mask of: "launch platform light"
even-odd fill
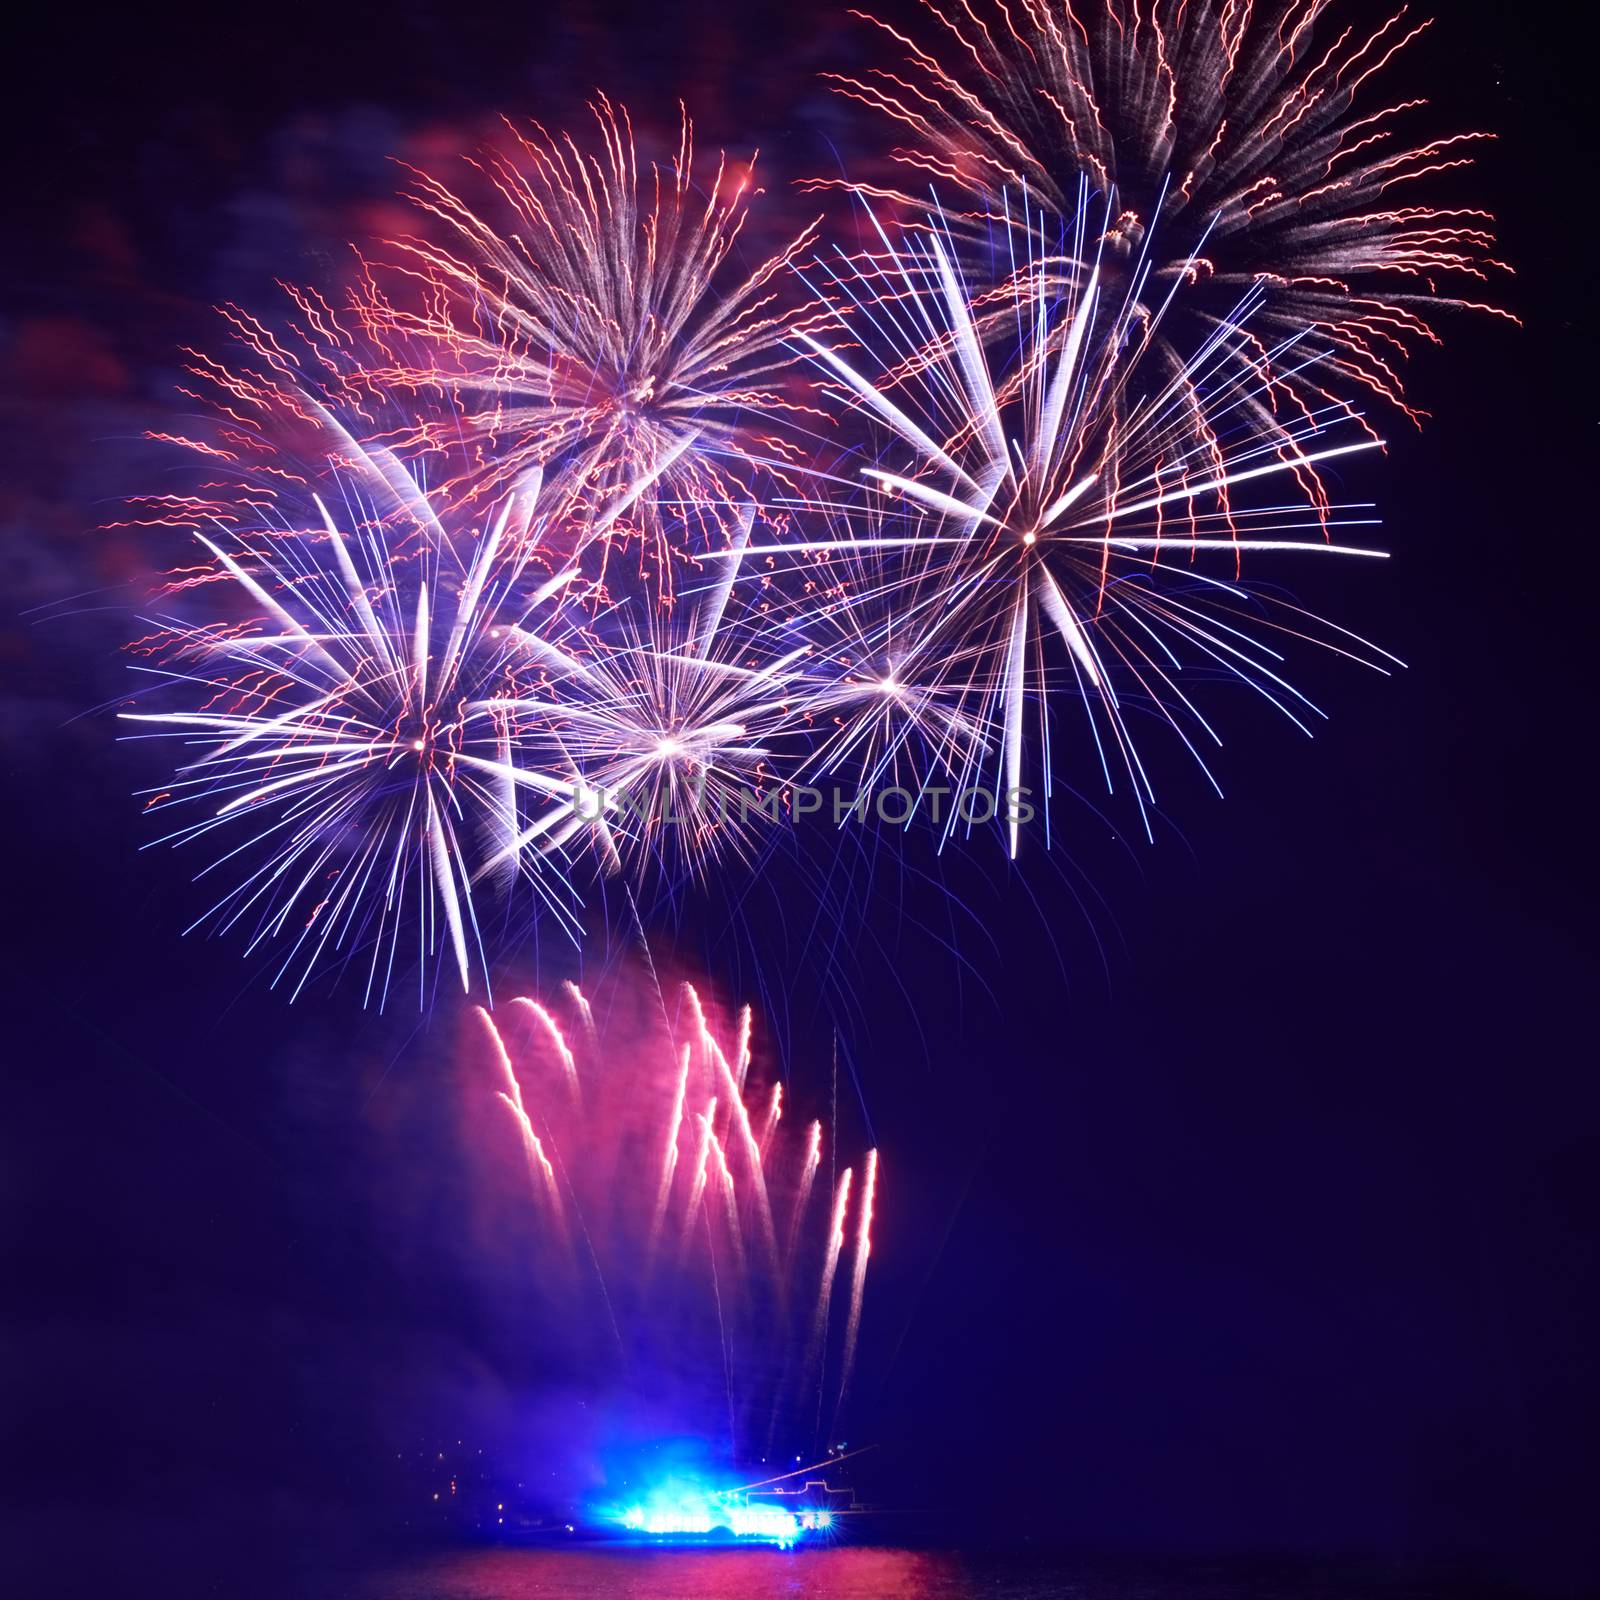
[[[789,1509],[764,1505],[752,1505],[722,1493],[649,1506],[634,1504],[614,1515],[628,1534],[648,1539],[697,1540],[718,1541],[725,1538],[789,1547],[806,1539],[831,1532],[835,1520],[832,1511],[824,1508]]]

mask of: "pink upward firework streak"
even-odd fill
[[[483,1104],[469,1108],[473,1157],[485,1185],[522,1198],[528,1270],[543,1297],[564,1307],[564,1325],[624,1383],[640,1379],[726,1416],[733,1457],[753,1461],[777,1447],[813,1448],[812,1430],[836,1416],[847,1392],[858,1346],[879,1164],[876,1149],[863,1156],[865,1179],[853,1200],[851,1168],[845,1168],[832,1195],[814,1186],[828,1135],[816,1119],[786,1136],[778,1100],[753,1068],[750,1009],[729,1021],[688,982],[663,997],[638,973],[606,980],[592,999],[570,983],[551,1007],[522,996],[491,1011],[477,1007],[464,1046],[482,1065]],[[511,1169],[495,1166],[498,1116],[519,1158]],[[847,1240],[856,1240],[844,1300],[834,1291]]]

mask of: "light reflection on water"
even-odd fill
[[[1212,1600],[1456,1600],[1486,1592],[1473,1585],[1415,1583],[1400,1575],[1302,1567],[1295,1570],[1229,1562],[1185,1570],[1108,1571],[1041,1554],[1002,1555],[842,1546],[798,1551],[594,1548],[474,1551],[439,1557],[387,1575],[357,1592],[361,1600],[901,1600]]]
[[[389,1600],[722,1600],[882,1600],[891,1595],[921,1600],[967,1600],[971,1597],[1027,1597],[1068,1591],[1025,1587],[1012,1590],[976,1586],[960,1558],[952,1554],[859,1548],[785,1552],[770,1550],[502,1550],[475,1552],[444,1558],[403,1574],[388,1576],[371,1593]]]

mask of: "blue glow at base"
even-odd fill
[[[636,1544],[677,1545],[771,1546],[787,1550],[832,1542],[844,1532],[856,1502],[850,1489],[830,1485],[826,1476],[831,1460],[809,1464],[800,1456],[744,1463],[714,1458],[705,1440],[680,1435],[617,1444],[601,1455],[599,1479],[584,1511],[588,1524],[613,1539]]]
[[[619,1518],[625,1530],[649,1537],[714,1537],[723,1533],[734,1538],[790,1546],[809,1534],[822,1533],[832,1528],[832,1513],[823,1509],[796,1512],[765,1506],[752,1506],[715,1496],[696,1505],[687,1505],[674,1509],[650,1509],[640,1506],[628,1507]]]
[[[731,1541],[769,1544],[785,1548],[830,1534],[835,1522],[833,1511],[815,1506],[788,1507],[750,1503],[744,1490],[713,1490],[680,1480],[660,1484],[643,1496],[603,1512],[604,1520],[622,1529],[625,1536],[646,1540],[713,1543]]]

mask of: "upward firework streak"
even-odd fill
[[[610,1346],[622,1361],[623,1381],[646,1387],[639,1404],[672,1396],[688,1407],[713,1405],[728,1417],[730,1457],[753,1459],[779,1442],[809,1449],[817,1395],[829,1384],[841,1404],[855,1358],[868,1256],[878,1153],[869,1151],[845,1327],[833,1329],[833,1285],[850,1218],[848,1170],[828,1207],[812,1194],[824,1136],[815,1122],[793,1143],[778,1136],[778,1119],[757,1109],[775,1103],[764,1088],[748,1090],[750,1018],[746,1011],[732,1030],[720,1026],[691,985],[683,986],[673,1018],[648,1013],[654,1002],[643,988],[611,992],[594,1008],[569,984],[560,1012],[601,1017],[598,1028],[564,1026],[553,1012],[528,1000],[478,1015],[494,1094],[512,1123],[527,1164],[528,1199],[539,1217],[532,1268],[544,1297],[560,1299],[594,1361]],[[585,1304],[606,1332],[590,1341]]]
[[[366,311],[370,329],[399,353],[377,380],[396,389],[444,388],[463,397],[465,430],[489,447],[478,484],[493,493],[533,464],[561,460],[603,505],[642,481],[658,482],[653,500],[715,520],[719,509],[747,498],[754,475],[751,461],[795,454],[777,424],[818,415],[784,391],[794,386],[792,339],[827,317],[783,298],[787,267],[815,238],[812,226],[742,277],[730,263],[754,193],[750,172],[725,161],[697,174],[687,118],[673,159],[641,178],[627,115],[602,99],[593,107],[601,139],[598,154],[537,127],[474,163],[493,186],[493,221],[437,178],[416,173],[412,198],[454,241],[401,240],[400,273],[423,281],[420,308],[376,295]],[[656,527],[653,548],[663,586],[670,590],[672,549]]]
[[[818,366],[887,438],[882,465],[862,468],[862,477],[901,512],[898,532],[887,510],[855,533],[849,501],[838,504],[835,537],[788,548],[815,557],[856,642],[848,688],[834,698],[838,728],[826,754],[841,759],[865,752],[874,783],[915,731],[945,773],[976,786],[986,767],[1008,796],[1025,789],[1024,733],[1031,715],[1047,749],[1052,690],[1080,697],[1108,788],[1122,766],[1143,813],[1155,793],[1127,726],[1130,703],[1157,708],[1199,758],[1184,722],[1220,743],[1179,681],[1185,660],[1233,674],[1303,727],[1294,705],[1315,710],[1277,671],[1278,653],[1240,629],[1253,610],[1240,588],[1195,566],[1204,557],[1236,570],[1247,553],[1297,551],[1371,557],[1379,552],[1330,542],[1329,529],[1345,520],[1324,498],[1316,464],[1372,446],[1368,440],[1328,444],[1317,414],[1265,441],[1238,421],[1269,363],[1286,370],[1301,359],[1289,343],[1257,357],[1246,326],[1259,290],[1169,379],[1141,393],[1142,355],[1160,334],[1162,306],[1146,311],[1149,264],[1141,262],[1121,298],[1105,292],[1082,208],[1073,235],[1050,253],[1039,218],[1004,232],[1007,243],[1026,238],[1029,253],[973,296],[942,228],[882,237],[883,252],[835,273],[830,289],[853,299],[868,359],[809,344]],[[1293,503],[1243,504],[1246,484],[1296,487]],[[1089,264],[1082,284],[1064,289],[1053,265],[1065,257]],[[1024,807],[1012,802],[1007,826],[1014,855]],[[1298,613],[1272,627],[1287,637],[1308,626]],[[945,831],[978,819],[949,807]]]
[[[394,974],[401,929],[415,919],[424,985],[428,955],[446,952],[464,990],[483,956],[468,861],[479,849],[516,833],[518,791],[570,796],[570,785],[512,757],[524,728],[507,703],[550,672],[553,653],[538,632],[576,575],[537,567],[537,480],[506,500],[486,528],[446,529],[418,484],[389,452],[348,443],[345,459],[310,497],[310,526],[270,520],[198,534],[210,563],[184,585],[225,584],[238,604],[224,622],[162,617],[148,645],[165,663],[141,669],[184,694],[193,709],[124,713],[124,720],[190,750],[172,783],[150,797],[149,810],[203,813],[164,837],[179,844],[218,837],[227,847],[199,877],[231,875],[229,886],[201,921],[249,931],[251,946],[288,941],[276,977],[296,973],[295,992],[324,960],[365,960],[367,997],[383,1000]],[[555,865],[529,861],[532,879],[547,909],[571,926],[570,895]]]
[[[1471,164],[1476,132],[1411,143],[1396,129],[1424,100],[1367,105],[1368,82],[1429,27],[1402,7],[1373,33],[1339,23],[1334,0],[1293,0],[1270,6],[1247,0],[1012,0],[922,0],[928,20],[911,36],[867,16],[905,51],[904,67],[833,79],[843,92],[887,114],[912,136],[893,158],[923,175],[974,194],[992,214],[1025,191],[1051,210],[1068,210],[1081,173],[1115,196],[1120,211],[1108,233],[1116,269],[1154,235],[1164,252],[1149,261],[1157,293],[1182,278],[1192,286],[1183,307],[1214,326],[1249,287],[1263,282],[1273,289],[1256,324],[1270,340],[1311,328],[1334,354],[1327,370],[1283,377],[1276,395],[1315,409],[1325,402],[1329,375],[1403,406],[1397,360],[1419,341],[1437,342],[1435,315],[1450,308],[1484,309],[1477,286],[1505,267],[1492,256],[1492,220],[1485,212],[1403,202],[1422,179]],[[1254,414],[1258,427],[1274,424],[1271,391]],[[894,198],[921,210],[927,196]],[[1471,284],[1465,295],[1442,285]]]

